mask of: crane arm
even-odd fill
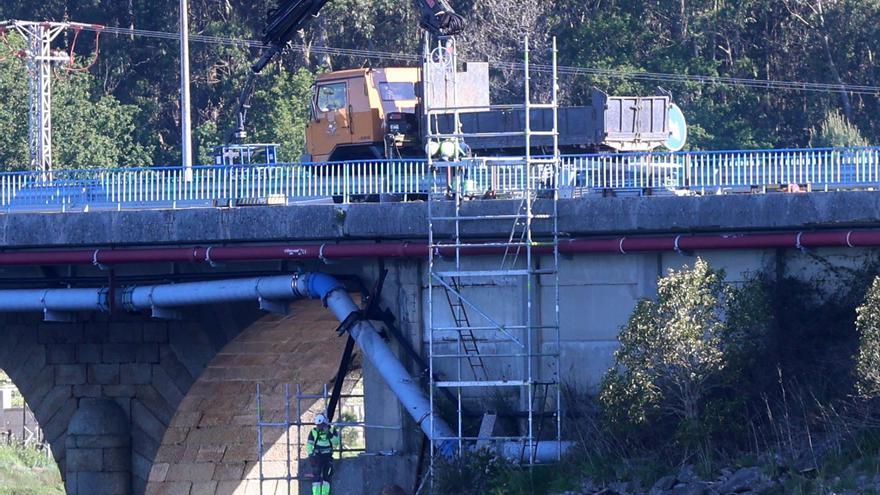
[[[311,18],[316,17],[329,0],[281,0],[277,8],[269,11],[266,26],[263,31],[263,42],[265,46],[258,61],[251,67],[252,71],[238,99],[237,112],[237,124],[227,135],[227,143],[235,139],[242,139],[246,136],[245,123],[250,100],[255,89],[256,77],[271,61],[274,57],[284,50],[299,30],[303,28]],[[419,26],[436,36],[454,36],[463,31],[465,24],[463,17],[456,13],[446,0],[411,0],[420,13]]]

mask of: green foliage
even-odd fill
[[[51,458],[47,458],[45,451],[36,449],[11,446],[0,446],[0,495],[62,495],[66,492],[56,463]]]
[[[434,469],[434,491],[439,494],[458,495],[541,495],[569,490],[577,487],[582,471],[579,464],[567,461],[559,465],[529,467],[519,466],[489,451],[483,450],[475,452],[468,452],[451,460],[439,460]]]
[[[143,166],[149,164],[150,157],[149,148],[135,141],[135,131],[139,110],[134,105],[124,105],[111,96],[98,94],[95,76],[81,72],[69,73],[59,70],[54,78],[53,91],[53,155],[55,169],[63,169],[91,167]],[[27,70],[21,58],[8,57],[0,62],[0,163],[7,169],[29,169],[28,130],[27,114],[28,102]],[[20,47],[23,41],[15,35],[10,35],[9,41],[12,47]]]
[[[846,119],[838,110],[834,109],[827,113],[825,119],[811,141],[811,145],[815,147],[849,147],[868,146],[869,142],[862,136],[858,128]]]
[[[704,456],[710,453],[709,444],[713,438],[724,438],[734,442],[750,433],[740,426],[748,403],[737,392],[750,381],[749,372],[767,337],[770,313],[767,298],[759,282],[750,282],[737,289],[725,284],[723,271],[713,270],[706,261],[698,258],[692,267],[670,272],[659,280],[656,300],[641,300],[618,336],[620,346],[615,353],[615,362],[602,381],[599,399],[606,417],[615,430],[637,434],[636,438],[664,439],[668,444],[698,449]]]
[[[856,363],[856,371],[858,379],[857,386],[858,391],[862,396],[872,398],[880,395],[880,277],[876,277],[865,297],[864,302],[857,309],[856,325],[859,333],[859,345]]]
[[[723,282],[724,273],[712,270],[707,262],[697,258],[693,268],[670,272],[658,282],[658,296],[656,301],[646,300],[640,301],[628,322],[618,336],[620,347],[615,353],[615,364],[603,381],[600,399],[611,414],[625,413],[620,419],[636,424],[644,424],[651,414],[673,415],[687,422],[698,421],[703,399],[727,364],[724,336],[728,333],[725,318],[733,294]]]
[[[546,62],[548,37],[558,36],[560,63],[588,68],[796,81],[877,84],[876,62],[880,49],[880,4],[872,0],[844,0],[824,3],[824,15],[818,16],[807,2],[788,2],[783,6],[774,0],[661,2],[561,2],[470,0],[453,3],[470,23],[459,40],[466,59],[521,62],[520,36],[527,33],[537,45],[536,60]],[[59,167],[158,164],[177,164],[180,158],[178,54],[177,41],[104,35],[97,64],[88,73],[56,77],[55,142]],[[689,120],[690,148],[708,149],[805,146],[810,143],[810,129],[816,129],[815,144],[856,144],[862,142],[852,130],[858,128],[869,143],[880,134],[878,98],[869,95],[771,90],[767,88],[650,80],[593,73],[561,77],[564,104],[588,104],[593,85],[612,94],[656,94],[658,83],[671,92]],[[408,64],[412,61],[319,53],[317,46],[372,50],[410,55],[420,53],[421,34],[416,11],[406,0],[334,0],[293,40],[296,46],[267,68],[250,112],[252,140],[280,142],[283,161],[295,160],[301,152],[308,99],[304,97],[310,78],[320,70]],[[210,148],[221,143],[234,121],[237,98],[257,51],[239,47],[195,42],[191,45],[193,122],[199,162],[210,162]],[[177,31],[177,3],[172,0],[136,2],[46,0],[39,2],[0,0],[0,18],[63,19],[165,31]],[[0,66],[0,163],[6,167],[27,165],[26,79],[19,58],[7,56]],[[274,0],[194,2],[189,6],[192,32],[213,36],[259,39],[267,11],[278,3]],[[492,70],[493,92],[507,103],[520,100],[522,88],[519,71]],[[94,49],[94,34],[81,33],[75,52],[82,59],[90,59]],[[843,108],[846,125],[821,124],[833,117],[832,108]],[[546,75],[535,75],[535,91],[544,95],[548,87]],[[67,50],[73,39],[62,37],[56,45]]]

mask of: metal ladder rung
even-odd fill
[[[450,139],[461,138],[481,138],[504,137],[516,137],[526,135],[525,131],[507,131],[505,132],[470,133],[461,133],[439,134],[429,134],[425,137],[432,139],[441,139],[446,138]]]
[[[536,103],[530,102],[528,103],[527,104],[528,108],[535,109],[553,109],[559,106],[553,103]]]
[[[530,385],[531,382],[527,380],[488,380],[482,381],[476,380],[478,381],[436,381],[435,386],[439,388],[460,388],[497,387],[520,387]]]
[[[550,137],[557,136],[558,132],[554,130],[549,130],[551,131],[531,131],[527,132],[532,136],[543,137]]]
[[[503,214],[501,215],[469,216],[449,216],[433,217],[433,221],[471,221],[494,220],[501,220],[524,219],[530,217],[526,214]],[[548,219],[553,217],[548,214],[532,214],[531,219]]]

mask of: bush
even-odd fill
[[[607,418],[617,430],[648,431],[657,436],[675,439],[679,445],[707,447],[713,429],[729,430],[731,420],[743,406],[735,394],[720,393],[725,389],[733,390],[755,347],[759,345],[767,330],[766,300],[758,283],[751,283],[737,290],[724,283],[724,272],[712,269],[706,261],[698,258],[691,269],[672,270],[658,282],[658,299],[640,301],[619,335],[620,348],[615,352],[615,363],[603,379],[600,400]]]
[[[867,398],[873,398],[880,395],[880,277],[877,277],[867,292],[863,303],[857,309],[856,325],[859,335],[859,346],[856,361],[857,389],[860,395]]]
[[[811,140],[811,146],[818,147],[836,147],[869,146],[868,142],[862,135],[859,129],[837,110],[835,109],[828,112],[818,131],[814,130],[814,134]]]

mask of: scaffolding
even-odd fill
[[[488,137],[488,133],[470,134],[461,125],[461,114],[470,110],[459,104],[456,40],[449,38],[425,42],[424,63],[424,103],[429,167],[433,179],[428,200],[429,256],[427,291],[430,394],[431,411],[445,412],[448,417],[455,408],[454,438],[460,452],[480,448],[515,450],[521,464],[534,465],[540,443],[555,443],[556,459],[561,453],[561,414],[559,308],[559,243],[558,214],[560,159],[558,136],[558,96],[556,39],[552,43],[552,86],[549,103],[533,103],[529,39],[524,40],[524,105],[490,106],[481,110],[523,111],[524,130],[496,135],[523,137],[523,157],[469,158],[466,144],[469,137]],[[509,234],[488,244],[505,250],[496,269],[488,255],[477,260],[469,256],[487,243],[474,241],[472,232],[486,232],[511,220]],[[504,185],[495,191],[472,191],[473,177],[490,173],[490,183]],[[536,113],[552,113],[552,127],[532,129]],[[537,136],[552,143],[552,152],[538,155],[532,150]],[[503,197],[506,201],[468,202],[467,198],[476,195]],[[448,404],[437,391],[454,391],[455,404]],[[536,222],[547,231],[539,237],[535,234]],[[433,152],[445,146],[445,152],[437,159]],[[443,93],[440,103],[432,101],[434,96]],[[431,447],[432,470],[435,451]]]
[[[273,405],[266,406],[267,395],[262,385],[258,383],[255,394],[258,453],[257,475],[259,480],[259,494],[272,495],[283,491],[289,495],[299,494],[298,485],[299,481],[311,483],[312,479],[309,473],[300,472],[303,466],[306,440],[315,423],[311,421],[304,421],[304,417],[327,411],[331,398],[331,392],[326,383],[319,393],[304,392],[300,384],[296,385],[294,394],[289,383],[282,384],[280,398],[278,392],[268,394],[273,400]],[[384,428],[393,429],[393,427],[369,426],[362,421],[347,421],[341,420],[332,422],[339,432],[340,444],[334,450],[334,459],[340,459],[365,452],[364,441],[366,428]],[[364,395],[360,393],[339,394],[339,411],[343,411],[347,404],[353,402],[360,405],[361,413],[354,416],[362,416]],[[284,469],[267,468],[265,458],[269,450],[283,448],[283,456],[273,455],[274,459],[283,458]],[[347,432],[355,431],[355,445],[349,445]],[[267,483],[271,483],[270,488],[266,489]],[[292,466],[297,466],[295,472]]]

